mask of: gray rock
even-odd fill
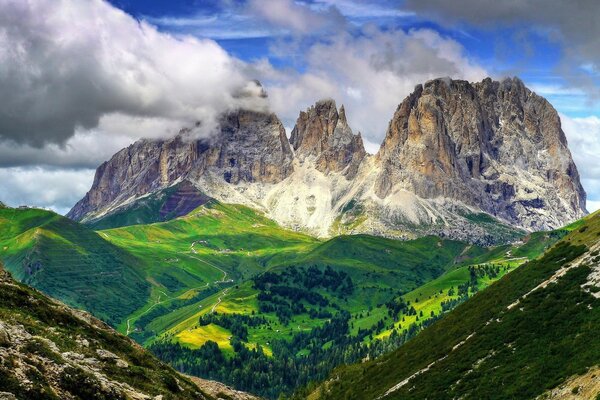
[[[117,360],[121,358],[109,351],[102,349],[97,349],[96,352],[98,356],[101,360]]]
[[[577,169],[572,160],[557,112],[548,101],[532,92],[517,78],[496,82],[488,78],[478,83],[445,79],[433,80],[417,87],[413,93],[402,102],[396,111],[377,157],[382,168],[376,183],[376,194],[385,199],[394,189],[406,189],[425,199],[444,198],[457,200],[500,218],[516,226],[531,230],[545,230],[559,227],[585,215],[585,193],[581,185]]]
[[[2,321],[0,321],[0,346],[3,347],[7,347],[11,345],[11,340],[10,335],[6,327]]]
[[[295,126],[291,133],[290,142],[295,151],[296,156],[303,160],[312,156],[317,170],[325,173],[344,171],[347,178],[352,179],[356,174],[358,167],[366,154],[360,133],[354,135],[348,124],[343,106],[337,111],[335,100],[321,100],[304,112],[300,113]]]
[[[193,130],[185,129],[175,138],[168,140],[141,140],[115,154],[109,161],[102,164],[97,170],[92,188],[82,200],[78,202],[68,214],[70,218],[77,220],[88,219],[98,212],[112,205],[117,205],[132,197],[137,197],[167,187],[184,178],[197,178],[209,171],[221,176],[224,181],[234,184],[242,182],[257,182],[270,183],[279,182],[292,172],[292,153],[283,125],[274,114],[240,110],[226,115],[221,120],[220,129],[213,138],[193,139]]]

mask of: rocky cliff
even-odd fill
[[[585,212],[585,193],[581,185],[576,167],[572,160],[557,112],[548,101],[532,92],[517,78],[496,82],[488,78],[478,83],[437,79],[418,86],[412,94],[402,102],[395,113],[377,157],[381,167],[374,191],[381,199],[390,196],[394,191],[407,190],[422,198],[441,198],[457,200],[518,226],[534,231],[555,228],[583,216]]]
[[[168,140],[141,140],[120,151],[97,169],[92,187],[85,197],[74,206],[67,216],[76,220],[88,220],[103,214],[142,196],[170,186],[187,178],[195,180],[209,172],[216,174],[225,182],[235,184],[242,182],[273,183],[283,181],[292,171],[292,152],[282,124],[274,114],[240,110],[227,114],[222,118],[219,131],[212,137],[196,139],[191,136],[192,130],[186,128],[177,136]]]
[[[326,174],[330,172],[342,172],[349,180],[355,177],[358,168],[366,154],[360,134],[355,135],[348,124],[343,106],[337,111],[335,100],[321,100],[304,112],[300,113],[295,126],[291,133],[290,142],[295,151],[297,157],[303,160],[310,158],[314,163],[316,169]]]
[[[488,78],[478,83],[438,78],[419,86],[401,103],[393,116],[379,152],[374,156],[366,154],[360,134],[354,134],[348,123],[343,105],[339,110],[333,100],[320,101],[300,114],[288,140],[276,115],[245,111],[232,112],[223,118],[219,132],[209,140],[188,140],[185,132],[168,141],[140,141],[116,154],[110,161],[99,167],[92,189],[68,214],[76,220],[93,221],[143,197],[187,179],[204,193],[221,201],[240,203],[262,210],[283,225],[325,236],[343,233],[367,233],[397,237],[410,237],[433,234],[485,243],[511,240],[523,231],[557,228],[586,214],[585,196],[556,111],[546,100],[527,89],[517,77],[498,82]]]

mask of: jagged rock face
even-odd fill
[[[209,170],[221,175],[226,182],[234,184],[245,182],[271,183],[281,181],[293,171],[292,162],[293,155],[282,124],[275,115],[249,111],[240,110],[223,116],[219,131],[212,138],[191,140],[188,136],[190,130],[184,130],[177,136],[168,140],[141,140],[115,154],[109,161],[102,164],[97,170],[92,188],[81,201],[67,214],[72,219],[81,220],[107,208],[112,204],[122,204],[129,200],[169,186],[186,178],[196,180]]]
[[[360,134],[354,134],[348,124],[343,105],[338,112],[335,100],[321,100],[304,112],[300,113],[295,126],[291,133],[290,141],[299,159],[314,158],[315,168],[323,173],[336,172],[343,172],[348,179],[352,179],[356,174],[358,167],[366,154]]]
[[[182,135],[168,141],[141,141],[120,152],[98,169],[93,188],[67,216],[79,220],[90,221],[144,196],[187,179],[202,192],[219,201],[244,204],[261,210],[282,225],[324,237],[339,234],[365,233],[403,238],[433,234],[487,245],[512,240],[527,230],[555,229],[585,215],[585,196],[556,111],[547,101],[529,90],[517,78],[496,82],[488,78],[478,83],[438,79],[420,86],[399,105],[390,123],[384,142],[376,156],[366,154],[360,134],[355,135],[348,124],[343,106],[338,110],[333,100],[323,100],[301,113],[288,141],[281,123],[274,115],[243,111],[230,114],[222,119],[219,133],[211,141],[185,140]],[[497,218],[490,221],[482,212]]]
[[[389,126],[386,137],[377,156],[382,168],[375,185],[375,193],[382,199],[399,190],[407,190],[425,199],[444,198],[458,200],[523,228],[536,230],[555,228],[585,215],[585,196],[576,167],[572,160],[557,112],[546,100],[527,89],[518,78],[495,82],[488,78],[479,83],[438,79],[419,86],[400,104]]]

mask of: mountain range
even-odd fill
[[[119,152],[97,169],[92,189],[70,211],[67,218],[47,210],[0,205],[0,259],[18,283],[0,269],[0,398],[123,398],[144,399],[193,398],[253,399],[249,392],[272,399],[290,396],[295,399],[492,398],[591,398],[600,391],[597,381],[599,350],[597,345],[600,217],[585,210],[585,195],[555,109],[515,77],[498,82],[487,79],[477,83],[439,78],[420,85],[398,105],[378,153],[367,154],[360,134],[351,128],[345,107],[328,98],[301,112],[289,137],[276,114],[239,109],[222,115],[216,132],[211,137],[197,137],[199,123],[166,140],[140,140]]]
[[[225,203],[242,204],[261,211],[282,225],[321,237],[361,233],[407,239],[431,234],[483,244],[508,243],[527,231],[555,229],[585,215],[585,195],[557,113],[550,103],[530,90],[516,77],[497,82],[488,78],[478,83],[447,79],[436,79],[417,86],[412,94],[402,101],[391,119],[384,141],[376,155],[367,154],[360,134],[351,129],[343,106],[338,109],[334,100],[322,100],[300,114],[289,138],[280,120],[272,113],[236,110],[222,116],[217,133],[207,138],[193,138],[193,128],[184,129],[174,138],[162,140],[141,140],[120,151],[97,169],[92,188],[68,213],[68,217],[89,224],[96,224],[110,216],[136,207],[147,197],[185,181],[192,208],[200,198],[209,197]]]

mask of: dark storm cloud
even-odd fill
[[[34,1],[0,0],[0,92],[3,96],[0,111],[0,138],[39,147],[47,143],[63,143],[73,136],[77,127],[85,129],[96,127],[102,116],[113,113],[142,117],[157,117],[190,122],[196,120],[207,121],[206,127],[221,112],[236,104],[236,94],[249,80],[243,73],[243,66],[213,41],[195,39],[190,37],[178,38],[159,32],[153,27],[132,17],[100,0],[81,1],[75,0],[40,0]]]

